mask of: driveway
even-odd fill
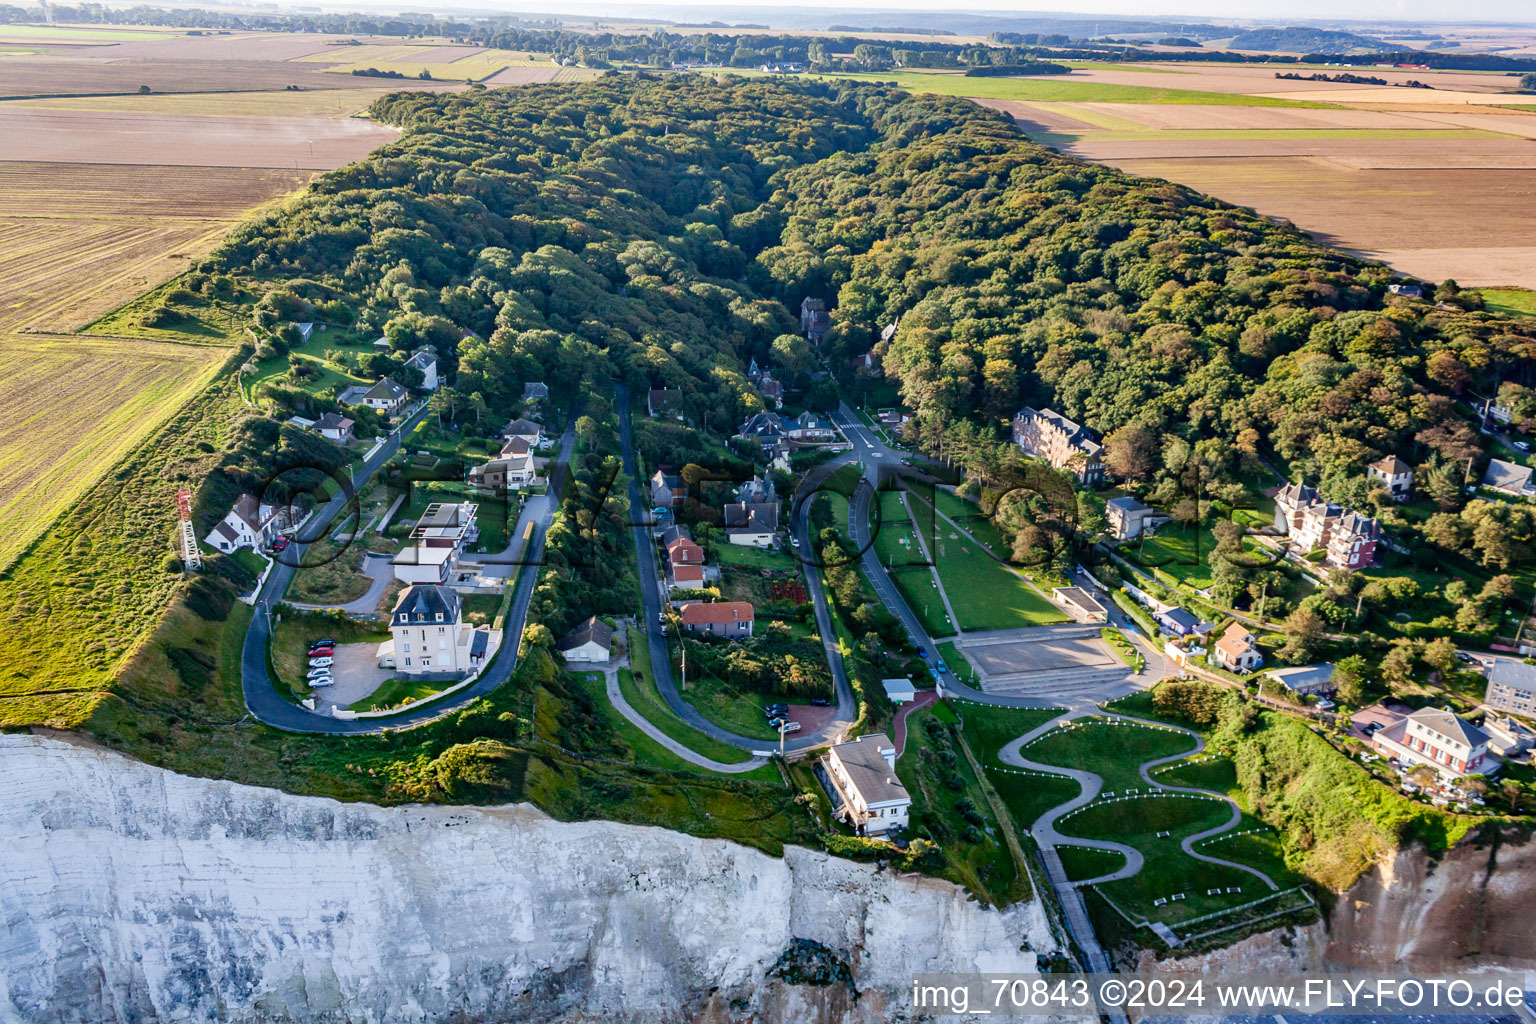
[[[371,615],[376,613],[380,601],[394,576],[391,564],[392,555],[369,552],[365,554],[360,570],[361,574],[370,577],[370,585],[364,595],[344,604],[313,604],[291,601],[287,602],[297,608],[315,610],[327,610],[335,608],[352,615]]]

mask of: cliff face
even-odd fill
[[[996,913],[945,882],[907,877],[793,848],[781,860],[727,842],[605,822],[557,823],[531,807],[382,809],[180,776],[114,755],[43,738],[0,735],[0,965],[0,1019],[44,1022],[180,1020],[346,1022],[553,1020],[874,1022],[900,1016],[914,971],[1033,971],[1034,951],[1054,948],[1037,902]],[[822,943],[850,966],[853,987],[792,984],[767,973],[796,938]]]
[[[1532,893],[1536,893],[1536,841],[1473,844],[1465,841],[1434,862],[1419,848],[1403,850],[1365,876],[1336,901],[1325,923],[1255,935],[1230,947],[1199,956],[1161,962],[1159,968],[1183,970],[1404,970],[1416,973],[1457,972],[1479,967],[1536,968],[1536,914],[1532,914]]]

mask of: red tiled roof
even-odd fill
[[[696,602],[684,606],[681,613],[681,620],[684,625],[705,625],[719,623],[730,623],[740,621],[752,622],[754,618],[754,608],[749,602],[724,602],[710,603]]]

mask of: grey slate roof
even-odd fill
[[[1531,487],[1533,469],[1494,458],[1490,463],[1483,480],[1483,485],[1497,489],[1518,492],[1528,491]]]
[[[460,610],[460,597],[453,589],[437,585],[415,584],[402,591],[393,610],[392,620],[395,624],[436,623],[438,614],[443,615],[442,624],[458,623]]]
[[[390,378],[386,377],[381,379],[362,396],[366,400],[391,400],[400,401],[407,397],[408,393],[405,388]]]
[[[1488,736],[1482,730],[1449,711],[1444,709],[1424,708],[1408,716],[1410,720],[1416,721],[1434,732],[1473,747],[1487,742]]]
[[[590,642],[595,642],[606,648],[611,642],[613,630],[594,615],[580,624],[575,630],[557,643],[557,650],[562,652],[574,649]]]
[[[894,745],[884,733],[865,734],[856,740],[835,745],[832,749],[846,770],[851,781],[868,805],[877,805],[896,800],[910,800],[910,795],[880,752],[881,749],[891,749]]]

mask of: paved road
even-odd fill
[[[242,649],[242,691],[249,712],[263,723],[286,731],[340,735],[367,734],[412,727],[438,718],[488,694],[504,683],[515,669],[521,638],[538,573],[533,568],[542,557],[545,533],[554,508],[554,501],[548,504],[527,560],[533,564],[519,578],[500,648],[476,681],[451,697],[418,709],[380,719],[341,720],[313,712],[278,695],[268,671],[267,654],[271,627],[270,610],[280,602],[307,545],[323,535],[329,524],[348,502],[339,494],[310,520],[270,574],[255,604],[255,612]],[[365,482],[399,449],[401,439],[427,413],[425,408],[399,427],[374,457],[355,475],[358,486]],[[557,496],[564,487],[568,467],[563,455],[550,474],[550,493]]]
[[[605,686],[608,700],[619,713],[653,740],[674,754],[695,765],[711,771],[728,774],[749,772],[766,763],[767,759],[757,755],[742,762],[724,763],[705,757],[669,736],[649,721],[626,700],[618,683],[618,671],[623,665],[615,665],[605,670]]]
[[[658,570],[649,516],[650,503],[642,500],[631,438],[630,404],[627,389],[619,385],[616,390],[624,473],[629,479],[629,501],[632,519],[631,532],[636,552],[643,606],[640,625],[649,646],[653,675],[662,698],[675,715],[705,734],[748,751],[776,749],[775,741],[742,736],[713,723],[681,697],[670,668],[670,656],[663,630],[659,623],[664,605],[663,585]],[[841,712],[853,708],[851,691],[845,678],[836,674],[841,667],[840,660],[833,676],[838,682],[838,716],[816,732],[795,734],[784,742],[785,752],[807,750],[824,745],[850,725],[854,717]]]
[[[295,607],[308,610],[325,610],[338,609],[349,614],[370,615],[376,612],[380,600],[394,577],[391,565],[391,554],[365,553],[360,573],[371,578],[370,585],[364,595],[354,600],[339,604],[316,604],[293,601],[288,602]],[[363,542],[361,537],[353,543]]]

